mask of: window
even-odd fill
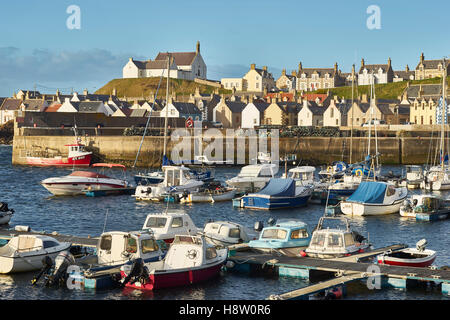
[[[339,123],[339,119],[336,119],[336,124],[338,127]]]
[[[171,227],[174,228],[182,227],[183,225],[183,221],[181,217],[176,217],[174,218],[173,218],[172,222]]]
[[[159,247],[156,242],[152,239],[141,240],[142,253],[145,254],[145,253],[157,251],[159,248]]]
[[[387,197],[394,195],[395,193],[395,189],[394,187],[390,185],[390,187],[389,185],[386,191],[386,196],[389,196]]]
[[[44,240],[43,243],[43,247],[44,249],[58,246],[60,244],[56,242],[51,240]]]
[[[216,247],[208,247],[206,250],[206,258],[208,259],[212,259],[217,257],[217,252],[215,248]]]
[[[130,253],[136,253],[137,251],[137,243],[135,238],[129,237],[128,238],[128,239],[125,251],[129,252]]]
[[[254,125],[255,124],[257,124],[257,119],[255,117],[253,120]]]
[[[151,228],[162,228],[165,226],[167,219],[168,218],[154,217],[150,217],[147,222],[146,227]]]
[[[321,233],[320,234],[316,233],[313,236],[312,241],[311,239],[311,244],[317,246],[324,246],[325,239],[325,235]]]
[[[342,238],[340,234],[330,234],[328,237],[328,246],[333,246],[342,247],[343,243],[342,242]]]
[[[240,236],[240,232],[239,228],[230,228],[229,231],[229,237],[234,238],[239,238]]]
[[[353,237],[351,233],[346,233],[344,236],[345,244],[346,246],[350,246],[354,245],[354,241]]]
[[[259,87],[259,83],[256,83],[256,87],[258,90]]]
[[[308,237],[308,233],[307,232],[305,229],[297,229],[292,231],[290,237],[292,239],[297,239],[306,238]]]
[[[330,117],[334,117],[334,108],[331,108],[330,111]]]
[[[111,235],[101,236],[100,247],[100,249],[103,250],[111,250],[112,242],[112,237]]]
[[[430,124],[433,124],[432,117],[431,115],[430,118]]]
[[[421,117],[421,123],[423,126],[424,123],[424,119],[422,115]]]
[[[278,239],[283,240],[286,238],[287,232],[286,230],[280,229],[265,229],[261,237],[261,239]]]

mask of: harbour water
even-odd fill
[[[0,146],[0,201],[4,201],[16,211],[9,225],[27,225],[34,229],[83,236],[98,236],[103,231],[119,230],[124,231],[137,230],[141,228],[147,214],[166,210],[167,203],[140,202],[128,195],[94,198],[82,196],[74,197],[54,197],[38,183],[45,178],[67,174],[70,170],[55,168],[38,168],[11,165],[12,146]],[[264,299],[273,294],[279,294],[306,286],[309,282],[299,279],[283,277],[275,278],[222,272],[219,278],[212,281],[187,288],[176,288],[144,293],[138,291],[126,292],[119,289],[103,291],[92,291],[44,288],[37,286],[31,286],[30,281],[36,273],[28,273],[13,275],[0,275],[0,299],[6,300],[23,299],[69,299],[73,300],[135,299],[172,300],[194,299],[205,300],[245,300]],[[427,239],[429,248],[437,251],[438,256],[434,264],[438,266],[450,265],[450,220],[427,223],[401,217],[397,214],[378,217],[356,218],[351,220],[351,225],[363,235],[368,235],[375,248],[397,243],[404,243],[414,247],[417,241],[423,238]],[[211,204],[169,204],[169,209],[185,210],[191,217],[197,226],[203,226],[209,219],[234,221],[252,228],[256,221],[266,222],[270,217],[279,218],[294,218],[301,219],[313,228],[324,211],[323,205],[309,205],[304,208],[268,212],[233,208],[231,201]],[[426,299],[433,300],[450,299],[441,294],[440,289],[432,288],[409,289],[405,291],[392,289],[369,290],[363,281],[350,287],[346,299],[385,300]],[[223,181],[234,176],[239,172],[239,168],[215,168],[216,178]],[[401,167],[384,167],[383,171],[401,172]],[[130,180],[135,172],[127,171]],[[444,192],[443,196],[450,197],[450,192]]]

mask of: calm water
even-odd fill
[[[94,198],[82,196],[76,197],[54,197],[38,183],[45,178],[67,174],[68,169],[46,168],[35,168],[11,165],[11,146],[0,146],[0,201],[5,201],[16,211],[9,225],[29,225],[32,229],[84,236],[97,236],[103,231],[107,211],[106,231],[119,230],[124,231],[137,230],[141,228],[148,213],[164,211],[168,204],[139,202],[130,196],[117,196]],[[279,294],[305,286],[309,283],[298,279],[281,277],[277,278],[255,277],[224,272],[216,280],[187,288],[167,289],[145,294],[140,292],[126,293],[119,289],[104,291],[73,291],[65,289],[51,289],[31,286],[30,281],[36,273],[28,273],[9,276],[0,276],[0,299],[177,299],[235,300],[256,299],[264,299],[273,294]],[[353,219],[350,224],[364,235],[368,234],[375,248],[395,243],[405,243],[412,247],[419,239],[426,238],[430,249],[436,250],[438,254],[435,264],[439,266],[450,265],[450,241],[448,235],[450,228],[450,220],[428,223],[419,223],[395,214],[387,216]],[[197,226],[202,226],[210,219],[224,219],[237,222],[252,228],[255,221],[267,221],[269,217],[284,218],[298,218],[309,224],[312,228],[323,213],[323,206],[315,205],[297,209],[271,212],[237,209],[233,208],[231,202],[224,203],[184,205],[180,204],[170,204],[170,208],[183,209],[189,214]],[[356,283],[349,288],[347,299],[445,299],[437,289],[427,289],[402,291],[393,289],[376,291],[369,291],[363,283]],[[224,180],[236,175],[240,168],[224,169],[216,168],[216,178]],[[398,167],[387,167],[382,170],[391,170],[398,173],[402,169]],[[133,172],[127,172],[131,182]]]

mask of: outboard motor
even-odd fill
[[[276,223],[276,219],[275,219],[272,217],[271,216],[268,220],[268,225],[271,226],[275,225]]]
[[[357,232],[356,231],[352,231],[353,236],[355,241],[359,243],[360,243],[364,240],[366,239],[366,238]]]
[[[65,281],[67,276],[67,268],[75,263],[75,259],[73,255],[68,251],[64,251],[60,253],[59,253],[57,257],[55,259],[55,264],[53,272],[49,275],[46,282],[45,283],[46,286],[51,286],[56,285],[62,281]]]
[[[255,221],[254,229],[255,231],[259,232],[263,229],[264,225],[263,227],[263,222],[261,221],[257,221],[256,223]]]
[[[427,244],[427,240],[426,239],[423,239],[419,240],[416,244],[416,249],[421,252],[424,251]]]
[[[49,272],[53,265],[53,261],[49,256],[45,256],[42,260],[43,267],[42,268],[38,275],[31,280],[32,285],[35,285],[41,277],[44,274]]]
[[[142,283],[145,283],[149,276],[147,269],[144,264],[142,258],[138,258],[134,260],[131,266],[129,274],[124,278],[121,281],[121,285],[124,286],[129,282],[132,284],[138,281]]]

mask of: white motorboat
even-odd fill
[[[287,177],[293,179],[296,183],[296,186],[310,186],[314,187],[319,186],[320,182],[315,180],[314,178],[314,174],[316,170],[316,168],[312,166],[298,166],[296,167],[288,170]],[[283,174],[284,179],[287,175]]]
[[[342,201],[340,205],[342,213],[346,215],[362,216],[375,215],[384,215],[398,212],[403,202],[407,196],[407,188],[401,187],[396,188],[392,184],[384,182],[368,181],[362,181],[357,190],[348,198],[344,201]]]
[[[422,167],[423,166],[415,165],[406,165],[406,187],[409,189],[414,189],[420,187],[420,185],[424,179],[424,173]]]
[[[195,162],[206,165],[233,165],[235,161],[231,160],[212,160],[208,159],[208,157],[204,155],[198,155],[194,157]]]
[[[161,261],[148,263],[143,263],[142,259],[136,259],[132,265],[125,265],[121,267],[121,279],[120,283],[127,288],[131,289],[150,290],[172,287],[187,286],[208,280],[218,275],[227,258],[228,248],[217,249],[212,245],[208,244],[203,237],[195,236],[177,235],[170,247],[165,258]]]
[[[255,164],[253,165],[249,165],[242,167],[240,172],[237,176],[230,179],[226,181],[226,184],[233,188],[237,189],[241,191],[250,191],[254,192],[264,187],[271,178],[274,178],[278,171],[279,167],[275,164]]]
[[[181,203],[200,203],[211,202],[211,203],[223,201],[229,201],[234,198],[236,194],[236,190],[232,189],[223,188],[216,190],[207,190],[196,192],[189,193],[187,196],[179,198]]]
[[[197,228],[191,218],[188,214],[182,211],[169,211],[171,212],[160,213],[156,213],[147,215],[146,219],[142,228],[144,230],[151,230],[152,233],[156,240],[163,240],[167,243],[171,243],[176,235],[193,235],[198,233],[201,229]]]
[[[60,242],[51,237],[42,235],[19,235],[12,238],[7,244],[0,248],[0,273],[5,274],[11,273],[32,271],[41,269],[43,264],[42,263],[43,258],[47,256],[53,259],[61,252],[67,250],[71,247],[71,243],[65,242]]]
[[[0,225],[8,224],[11,219],[12,215],[14,214],[14,210],[9,208],[8,209],[8,204],[5,202],[0,202]]]
[[[85,194],[85,190],[94,190],[92,191],[100,190],[109,191],[107,190],[123,189],[129,187],[129,184],[125,178],[115,178],[93,171],[74,171],[70,174],[65,176],[48,178],[41,181],[41,185],[54,195],[56,196],[67,195],[78,195]],[[126,169],[125,165],[115,164],[96,163],[92,165],[92,167],[111,168],[117,167],[123,169],[123,176]]]
[[[162,169],[164,173],[164,181],[158,184],[153,186],[141,185],[136,187],[135,195],[134,195],[137,200],[145,200],[162,201],[165,195],[176,192],[177,193],[181,193],[185,191],[195,191],[205,183],[202,181],[191,178],[188,167],[182,166],[163,166]]]
[[[357,189],[361,182],[363,177],[363,175],[353,175],[347,174],[343,176],[343,181],[334,183],[329,185],[328,189],[332,194],[347,196],[353,194],[356,189]]]
[[[421,188],[432,191],[450,190],[450,168],[447,166],[432,166],[425,174],[424,180],[420,184]]]
[[[162,259],[164,255],[155,238],[152,234],[146,231],[134,231],[130,232],[114,231],[111,231],[102,233],[97,243],[96,250],[96,255],[92,255],[82,258],[77,261],[78,265],[86,267],[85,271],[88,273],[92,271],[107,269],[125,264],[134,259],[140,258],[147,262],[158,261]]]
[[[258,234],[249,229],[242,225],[237,223],[226,221],[215,221],[213,222],[208,222],[205,226],[203,231],[201,234],[205,236],[206,240],[216,245],[226,246],[241,243],[245,243],[258,238]]]
[[[310,257],[330,259],[348,256],[358,253],[361,253],[370,250],[371,246],[363,236],[356,232],[351,230],[348,219],[344,217],[321,217],[316,228],[313,232],[311,240],[308,247],[305,251],[305,255]],[[345,228],[338,226],[334,226],[325,228],[322,223],[325,221],[337,221],[345,224]]]
[[[436,257],[436,252],[432,250],[426,248],[427,243],[426,239],[422,239],[416,243],[416,248],[407,248],[400,250],[392,252],[393,251],[386,252],[377,256],[377,260],[378,264],[384,264],[397,266],[416,267],[427,267],[431,266],[434,261]]]

